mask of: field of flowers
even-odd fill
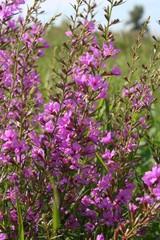
[[[111,20],[112,10],[116,7],[120,7],[122,0],[108,0],[108,6],[104,11],[106,26],[97,25],[94,16],[96,5],[94,1],[78,0],[73,6],[75,13],[69,20],[67,29],[62,27],[57,40],[57,33],[60,29],[53,28],[52,24],[58,16],[53,17],[49,22],[44,25],[38,20],[42,0],[35,0],[33,6],[29,8],[26,17],[22,17],[21,6],[26,0],[5,0],[0,3],[0,29],[1,33],[0,44],[0,173],[0,240],[34,240],[38,239],[83,240],[144,240],[159,239],[160,233],[160,112],[159,104],[160,67],[160,43],[158,38],[147,35],[146,30],[149,18],[146,22],[139,33],[118,35],[110,32],[110,27],[118,21]]]

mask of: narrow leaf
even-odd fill
[[[108,172],[108,169],[103,160],[97,152],[96,155],[98,159],[106,171]]]
[[[20,204],[18,198],[17,194],[16,197],[16,204],[18,216],[18,220],[19,224],[18,229],[18,237],[19,235],[18,239],[20,240],[24,240],[24,233],[23,222],[21,210]]]

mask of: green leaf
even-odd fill
[[[18,198],[17,194],[16,197],[16,204],[18,216],[18,223],[19,221],[18,230],[18,239],[20,240],[24,240],[24,233],[23,222],[21,210],[20,204]]]
[[[54,201],[52,207],[52,237],[54,237],[58,228],[60,227],[60,223],[59,210],[59,200],[57,190],[55,186],[55,184],[53,178],[50,174],[49,172],[48,175],[48,176],[53,189],[53,197]]]
[[[108,172],[108,169],[103,160],[97,152],[96,155],[98,159],[106,171]]]

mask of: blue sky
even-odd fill
[[[132,10],[135,5],[140,5],[144,6],[145,13],[144,14],[144,19],[148,17],[149,16],[151,16],[151,20],[149,26],[150,29],[153,34],[160,35],[160,25],[158,25],[156,21],[160,19],[160,1],[158,0],[126,0],[126,2],[122,5],[118,7],[115,7],[112,16],[112,18],[119,18],[122,22],[116,25],[113,29],[114,30],[120,30],[118,31],[126,30],[127,25],[126,27],[125,23],[128,19],[129,15],[128,12]],[[71,15],[73,12],[72,8],[69,3],[73,3],[72,4],[76,3],[76,0],[46,0],[46,2],[42,4],[42,8],[44,9],[46,13],[41,17],[43,21],[47,21],[50,17],[59,12],[63,13],[62,14],[62,15],[57,22],[58,23],[67,16]],[[103,8],[108,4],[107,0],[97,0],[95,1],[99,7],[97,9],[97,14],[96,18],[98,22],[104,24],[105,22],[103,15]],[[34,1],[32,0],[26,0],[26,4],[31,5]]]

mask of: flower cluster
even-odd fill
[[[150,188],[151,192],[154,196],[157,199],[155,200],[160,200],[160,166],[158,165],[156,165],[152,167],[152,171],[150,171],[146,172],[142,179],[146,185]]]
[[[143,108],[145,107],[149,107],[153,101],[154,99],[152,95],[152,91],[149,88],[147,84],[142,85],[141,83],[137,83],[136,85],[131,87],[128,91],[128,89],[123,89],[122,94],[123,92],[123,96],[127,97],[132,99],[132,105],[134,109],[138,109],[139,111]]]
[[[48,43],[43,39],[45,28],[33,15],[38,7],[39,1],[35,1],[34,6],[29,9],[26,18],[22,18],[20,5],[26,3],[22,0],[6,0],[0,4],[0,21],[1,25],[0,32],[1,36],[0,45],[0,166],[3,172],[0,177],[0,239],[15,239],[23,234],[26,239],[37,239],[43,237],[47,239],[55,238],[59,235],[64,238],[68,238],[77,232],[84,239],[90,239],[103,240],[109,237],[114,239],[118,236],[128,240],[132,234],[136,235],[142,224],[151,221],[155,215],[159,205],[153,205],[160,200],[160,169],[159,165],[154,166],[151,171],[145,173],[140,184],[135,179],[137,162],[134,158],[136,154],[141,136],[140,128],[147,130],[147,117],[136,115],[149,108],[154,100],[148,84],[141,82],[125,88],[122,92],[121,102],[123,103],[121,110],[120,123],[115,120],[113,110],[113,125],[109,115],[103,120],[100,116],[104,109],[105,102],[110,100],[108,92],[110,78],[121,76],[121,70],[115,65],[109,67],[110,58],[114,58],[121,50],[114,48],[114,41],[107,34],[107,27],[103,32],[104,41],[100,44],[95,34],[96,25],[93,19],[87,20],[94,9],[95,5],[89,5],[84,1],[78,1],[78,6],[85,5],[88,12],[86,16],[75,14],[81,18],[75,21],[66,34],[69,40],[64,45],[67,50],[67,60],[60,59],[61,69],[55,72],[57,79],[56,85],[58,89],[54,96],[46,104],[39,89],[41,82],[35,66],[37,59],[44,54],[43,49],[49,47]],[[139,218],[146,209],[146,202],[148,217]],[[15,14],[19,14],[17,18],[13,18]],[[140,194],[139,185],[143,190]],[[136,203],[140,201],[140,208]]]

